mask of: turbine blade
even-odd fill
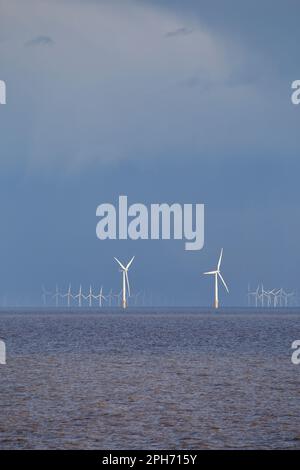
[[[218,272],[220,269],[221,262],[222,260],[223,252],[223,248],[222,247],[221,251],[217,267]]]
[[[129,262],[126,267],[126,270],[128,270],[132,263],[135,257],[134,255],[131,260]]]
[[[126,270],[126,269],[122,263],[115,257],[114,258],[120,266],[122,269],[122,270]]]
[[[130,288],[128,276],[127,270],[125,273],[127,286],[129,297],[130,295]]]
[[[202,274],[207,275],[215,274],[218,272],[216,271],[211,271],[209,272],[205,272]]]
[[[219,277],[220,275],[221,280],[223,283],[228,293],[229,293],[228,287],[227,286],[220,272],[218,272]]]

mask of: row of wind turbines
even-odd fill
[[[55,306],[59,307],[59,299],[66,299],[69,308],[74,300],[80,308],[83,306],[83,301],[88,301],[88,306],[93,307],[95,299],[98,303],[98,307],[102,307],[104,302],[108,302],[108,306],[112,306],[112,300],[114,297],[121,298],[121,305],[124,310],[128,307],[128,300],[131,296],[130,284],[128,274],[129,269],[132,264],[135,257],[133,256],[129,262],[125,265],[118,258],[114,257],[115,261],[118,263],[119,269],[122,275],[122,290],[117,294],[113,294],[112,290],[104,297],[102,285],[97,295],[93,293],[92,286],[90,286],[88,294],[84,294],[81,285],[80,285],[78,294],[72,294],[71,287],[71,283],[66,293],[61,293],[57,286],[54,294],[51,292],[46,290],[44,286],[42,286],[42,297],[43,305],[46,306],[49,298],[55,301]],[[214,275],[215,279],[215,289],[214,306],[217,310],[219,306],[219,293],[218,282],[220,278],[228,293],[230,292],[220,271],[220,268],[223,254],[223,250],[222,248],[216,270],[203,273],[206,275]],[[140,293],[134,295],[135,299],[135,306],[136,304],[136,300]]]
[[[248,291],[247,295],[248,303],[248,307],[254,306],[257,307],[283,307],[294,306],[297,304],[297,300],[295,292],[287,292],[282,288],[279,289],[265,290],[263,285],[259,285],[255,291],[251,291],[250,286],[248,286]]]
[[[55,302],[55,306],[58,307],[60,299],[66,299],[67,305],[69,308],[75,300],[78,307],[82,307],[84,301],[88,301],[88,306],[92,307],[97,300],[97,306],[102,307],[105,301],[111,307],[113,304],[113,300],[116,299],[117,304],[119,307],[120,301],[123,308],[127,308],[128,304],[128,298],[133,296],[135,306],[139,296],[141,295],[143,303],[145,302],[145,292],[138,292],[137,294],[131,295],[130,286],[128,275],[128,271],[134,259],[133,256],[126,266],[116,258],[114,258],[118,264],[120,269],[119,269],[122,274],[122,290],[116,294],[113,293],[112,288],[106,296],[103,293],[103,286],[101,286],[99,291],[95,295],[93,292],[92,286],[90,285],[88,294],[84,294],[81,284],[77,294],[73,294],[71,288],[71,283],[66,293],[61,293],[56,285],[55,294],[49,291],[42,285],[42,301],[44,306],[46,306],[49,299],[53,300]]]
[[[258,286],[255,291],[251,291],[248,284],[248,291],[247,296],[248,302],[248,306],[261,307],[288,307],[297,305],[297,298],[295,292],[287,292],[282,288],[279,289],[265,290],[263,285]],[[229,294],[229,291],[225,281],[220,271],[223,253],[223,248],[221,251],[217,266],[215,270],[203,273],[206,275],[214,275],[215,284],[214,307],[217,309],[219,306],[219,291],[218,284],[219,278]]]
[[[66,298],[68,308],[75,301],[79,307],[83,306],[83,300],[88,301],[88,304],[91,308],[94,304],[94,301],[97,301],[99,307],[103,307],[103,302],[107,302],[107,306],[112,306],[113,298],[117,298],[117,305],[125,309],[128,307],[128,301],[131,297],[135,298],[134,305],[137,305],[137,299],[140,294],[140,292],[132,296],[131,293],[128,272],[135,258],[134,255],[127,264],[123,264],[118,258],[114,257],[114,260],[118,263],[119,270],[122,275],[122,288],[119,293],[113,294],[112,290],[105,296],[103,293],[103,287],[94,295],[91,285],[88,294],[83,293],[81,284],[77,294],[72,294],[70,284],[67,293],[60,293],[57,286],[54,295],[43,287],[42,299],[45,306],[47,303],[47,296],[54,300],[57,307],[59,304],[59,299]],[[287,292],[282,289],[265,291],[262,284],[252,293],[248,285],[248,306],[263,307],[275,307],[290,306],[295,304],[295,294],[292,292]],[[223,255],[223,249],[222,247],[219,257],[217,265],[214,270],[204,272],[203,274],[214,276],[214,302],[213,304],[215,309],[219,309],[219,280],[229,294],[229,289],[221,273],[221,266]]]

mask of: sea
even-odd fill
[[[0,449],[107,449],[111,450],[152,449],[184,450],[201,449],[300,449],[300,366],[292,363],[292,343],[300,338],[300,309],[269,310],[265,309],[224,309],[216,310],[192,308],[136,309],[122,311],[117,309],[85,310],[10,309],[0,311],[0,339],[6,343],[6,365],[0,365]]]

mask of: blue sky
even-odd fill
[[[112,256],[125,259],[137,255],[130,274],[134,290],[148,288],[159,300],[163,295],[176,304],[209,305],[212,295],[212,280],[201,276],[202,272],[213,267],[222,245],[224,249],[223,273],[230,288],[230,295],[221,294],[225,305],[244,305],[248,281],[254,287],[260,282],[271,287],[299,288],[298,216],[299,186],[299,137],[300,108],[291,104],[291,82],[300,78],[298,55],[300,4],[295,1],[278,2],[198,1],[34,1],[0,0],[0,78],[7,83],[7,105],[0,107],[0,146],[1,164],[0,205],[2,215],[0,257],[0,299],[21,304],[39,302],[41,283],[53,289],[55,285],[103,284],[105,289],[119,290],[121,279]],[[205,203],[205,247],[200,252],[185,252],[182,241],[99,241],[95,234],[97,206],[104,202],[116,203],[120,193],[128,195],[130,203]]]

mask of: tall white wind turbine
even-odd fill
[[[115,256],[114,258],[119,265],[120,266],[120,270],[122,273],[122,307],[125,309],[127,306],[127,291],[129,296],[130,296],[130,288],[128,276],[128,271],[135,257],[133,256],[126,266],[124,266]]]
[[[223,249],[222,247],[216,270],[203,273],[206,275],[214,275],[215,277],[215,290],[214,307],[217,309],[219,306],[218,283],[219,278],[220,278],[228,293],[229,293],[229,291],[224,279],[223,278],[221,274],[220,269],[223,253]]]

